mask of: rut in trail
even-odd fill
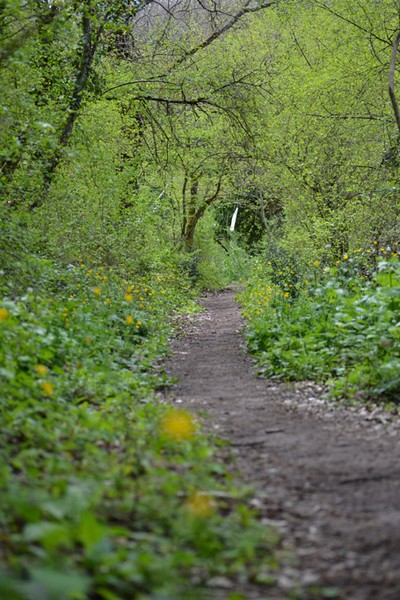
[[[284,586],[297,579],[305,584],[316,581],[321,586],[339,588],[339,600],[400,600],[400,431],[396,423],[390,428],[361,416],[354,418],[354,412],[321,408],[314,415],[297,406],[300,397],[302,406],[307,405],[307,392],[299,392],[295,387],[257,379],[252,368],[252,360],[245,354],[240,311],[234,300],[234,292],[229,290],[220,294],[208,296],[202,301],[206,311],[195,319],[184,338],[175,341],[167,370],[180,380],[173,388],[171,401],[194,411],[206,411],[209,427],[217,430],[220,437],[228,441],[237,459],[237,465],[243,482],[250,483],[261,493],[263,516],[276,523],[289,545],[295,548],[297,567],[281,576],[281,599],[286,597]]]

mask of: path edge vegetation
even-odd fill
[[[168,271],[157,269],[143,277],[123,263],[109,266],[95,260],[64,265],[16,246],[9,222],[2,221],[4,231],[7,227],[9,244],[2,249],[14,254],[19,251],[19,260],[9,261],[0,310],[2,409],[0,527],[2,542],[0,577],[0,596],[8,600],[35,600],[100,598],[105,600],[167,598],[203,598],[203,590],[217,577],[228,578],[240,585],[271,582],[277,563],[275,549],[279,539],[274,531],[257,523],[257,515],[248,505],[250,491],[239,486],[216,455],[219,443],[203,430],[195,416],[176,409],[161,400],[156,391],[170,383],[158,364],[167,351],[173,331],[173,320],[182,312],[197,310],[194,299],[198,292],[180,265],[170,262]]]
[[[346,253],[332,265],[317,260],[309,265],[300,265],[292,254],[270,246],[262,260],[256,259],[244,290],[237,296],[247,323],[247,349],[256,357],[260,376],[282,381],[299,381],[310,380],[324,383],[328,397],[343,404],[378,404],[397,412],[398,407],[400,355],[399,348],[400,273],[399,246],[397,242],[383,247],[374,241],[370,247]]]

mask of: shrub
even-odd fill
[[[249,349],[257,356],[262,373],[269,377],[297,380],[311,379],[330,382],[332,394],[341,397],[357,397],[396,401],[400,390],[400,380],[397,374],[400,357],[399,345],[400,285],[400,264],[396,256],[390,256],[387,260],[381,255],[374,269],[373,261],[366,263],[357,252],[353,259],[346,255],[333,267],[323,267],[317,262],[313,264],[314,274],[310,269],[309,278],[296,298],[272,284],[268,269],[256,267],[244,293],[240,297],[244,314],[249,319],[248,340]],[[385,250],[386,255],[396,254]]]

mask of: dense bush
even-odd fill
[[[271,282],[270,270],[263,265],[256,265],[245,290],[240,296],[245,316],[249,319],[248,345],[258,358],[261,371],[267,376],[284,379],[329,381],[332,393],[339,397],[373,399],[397,402],[400,386],[399,370],[400,366],[399,340],[400,336],[400,264],[396,253],[389,248],[370,249],[364,252],[357,251],[350,255],[346,254],[334,267],[323,267],[317,260],[304,276],[302,289],[296,298]],[[378,258],[375,263],[371,256]]]

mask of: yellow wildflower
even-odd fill
[[[320,262],[318,261],[314,261],[313,264],[316,268],[317,267],[320,265]]]
[[[134,319],[131,315],[127,315],[125,318],[126,322],[131,325],[132,323],[133,325]]]
[[[52,383],[46,381],[41,383],[40,386],[45,394],[48,396],[52,395],[54,392],[54,387]]]
[[[93,292],[97,295],[101,295],[101,293],[102,293],[100,288],[99,287],[95,287],[94,289],[93,287]]]
[[[49,370],[45,365],[41,364],[37,364],[35,367],[35,372],[36,370],[37,374],[41,376],[45,376],[48,372]]]
[[[194,435],[196,431],[196,427],[194,419],[187,411],[181,410],[173,410],[165,416],[161,423],[161,432],[165,434],[169,437],[175,440],[184,440],[191,439]]]
[[[0,321],[4,321],[8,319],[9,315],[9,311],[8,310],[4,308],[0,308]]]
[[[215,508],[215,504],[212,498],[209,494],[200,492],[196,492],[189,496],[186,503],[187,509],[193,514],[199,517],[208,517],[214,512]]]
[[[126,293],[125,296],[125,300],[128,302],[132,302],[133,298],[132,294],[128,293]]]

